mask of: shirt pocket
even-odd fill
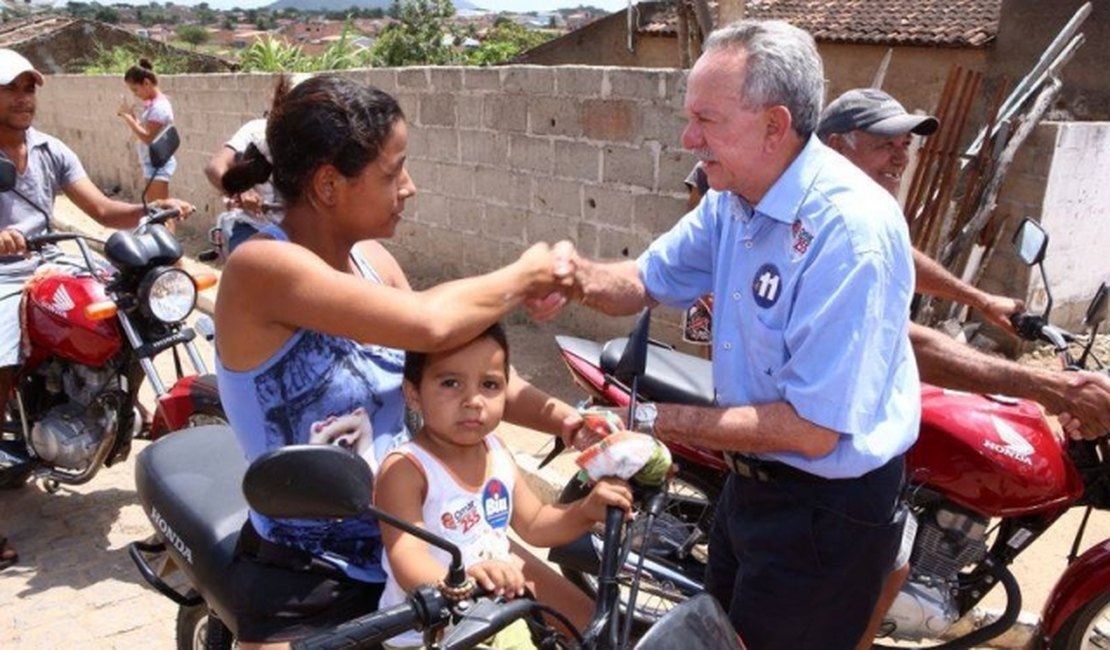
[[[750,331],[742,334],[747,337],[748,342],[749,360],[752,365],[753,374],[770,379],[775,378],[785,365],[786,358],[785,335],[784,330],[767,326],[757,318],[751,321]]]

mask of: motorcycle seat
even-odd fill
[[[142,507],[165,543],[174,561],[208,604],[231,626],[233,622],[225,603],[230,603],[230,584],[227,577],[248,509],[241,486],[247,463],[231,428],[224,426],[202,426],[173,433],[156,441],[141,452],[136,459],[136,485]]]
[[[640,394],[646,399],[657,402],[710,406],[715,403],[715,393],[713,385],[712,366],[710,361],[657,345],[649,345],[645,373],[639,384]],[[619,338],[608,341],[601,350],[600,364],[603,371],[609,376],[614,372],[627,343],[628,338]]]

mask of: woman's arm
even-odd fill
[[[151,121],[142,123],[130,113],[122,111],[118,114],[141,142],[148,145],[155,139],[165,125],[162,123]]]
[[[273,353],[273,341],[287,339],[289,330],[307,329],[372,344],[419,351],[449,349],[472,339],[519,304],[529,293],[546,291],[565,276],[556,273],[553,252],[545,243],[533,246],[514,263],[485,275],[444,283],[423,291],[412,291],[374,284],[354,275],[334,269],[310,251],[299,245],[256,238],[241,245],[224,270],[216,313],[217,327],[222,331],[219,345],[223,362],[232,370],[253,367]]]

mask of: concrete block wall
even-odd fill
[[[398,98],[410,123],[409,168],[418,190],[394,239],[387,243],[418,287],[460,275],[484,272],[510,262],[533,242],[572,239],[588,257],[633,258],[685,212],[685,177],[695,160],[681,148],[684,70],[587,67],[512,66],[499,68],[431,67],[350,71],[343,74],[381,88]],[[159,82],[173,103],[182,145],[170,193],[196,203],[202,212],[179,229],[191,253],[203,248],[204,234],[221,208],[218,193],[209,186],[202,169],[209,156],[244,122],[264,113],[276,77],[266,74],[165,75]],[[36,126],[63,139],[78,153],[94,181],[102,187],[121,187],[124,196],[137,197],[141,182],[133,141],[115,111],[126,89],[121,78],[61,75],[50,78],[41,92]],[[569,309],[557,326],[584,336],[611,336],[625,333],[632,320],[601,317],[584,308]],[[665,340],[678,340],[678,313],[662,309],[652,334]]]
[[[1106,262],[1106,234],[1110,228],[1110,186],[1105,182],[1106,169],[1110,168],[1110,122],[1044,122],[1037,127],[1016,158],[1000,194],[995,215],[1004,225],[994,252],[979,284],[986,291],[1021,297],[1035,310],[1043,309],[1047,297],[1039,271],[1024,266],[1016,257],[1011,244],[1013,234],[1025,216],[1037,220],[1050,235],[1045,267],[1054,301],[1053,323],[1078,331],[1087,305],[1101,281],[1110,282],[1110,266]]]

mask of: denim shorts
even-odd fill
[[[147,161],[141,161],[144,179],[152,179],[162,181],[169,182],[176,169],[176,159],[171,157],[165,166],[155,172],[153,166]]]

